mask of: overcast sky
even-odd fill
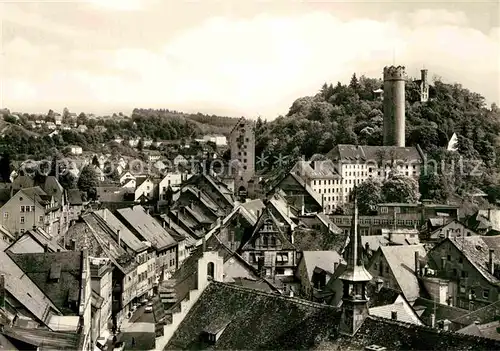
[[[369,1],[219,0],[147,0],[25,1],[12,2],[0,1],[1,35],[0,77],[1,85],[0,105],[14,111],[45,112],[50,108],[60,112],[66,106],[73,112],[109,113],[115,111],[130,112],[133,107],[167,108],[187,111],[253,117],[260,115],[269,119],[285,113],[297,97],[315,94],[324,82],[348,81],[353,72],[381,78],[383,65],[398,64],[405,65],[409,75],[418,76],[422,67],[428,68],[430,76],[436,75],[448,82],[457,82],[485,96],[488,102],[500,102],[500,6],[497,0],[463,2],[457,1]]]

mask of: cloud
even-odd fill
[[[104,10],[113,11],[137,11],[143,9],[144,4],[144,0],[86,0],[92,7]]]
[[[132,108],[137,106],[195,110],[211,113],[232,111],[236,115],[275,117],[286,112],[296,97],[314,94],[325,81],[348,81],[353,72],[381,78],[383,66],[394,63],[406,65],[409,75],[417,76],[423,66],[446,81],[462,83],[466,87],[485,95],[488,100],[499,102],[500,67],[499,62],[499,28],[493,28],[488,35],[468,26],[465,14],[442,11],[419,11],[405,16],[393,15],[391,21],[377,21],[366,19],[343,21],[330,14],[317,12],[285,17],[262,15],[248,19],[212,18],[187,31],[178,34],[161,48],[123,48],[119,50],[93,50],[89,48],[67,52],[50,46],[34,46],[19,37],[4,46],[9,65],[5,73],[8,79],[3,86],[3,105],[20,110],[27,105],[41,109],[71,107],[69,102],[92,111],[109,107]],[[29,86],[29,102],[25,98],[25,89]]]

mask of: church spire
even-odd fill
[[[353,281],[370,281],[372,278],[371,274],[365,269],[363,259],[363,248],[361,239],[358,228],[358,215],[357,198],[355,194],[354,203],[354,210],[349,237],[349,242],[345,251],[344,258],[347,264],[346,270],[339,279]],[[357,191],[354,188],[354,193]]]
[[[363,257],[363,248],[358,229],[358,212],[356,195],[354,201],[354,211],[349,239],[349,242],[346,248],[344,258],[347,264],[345,271],[339,278],[343,284],[342,313],[340,327],[340,332],[349,335],[354,335],[361,325],[368,314],[368,299],[366,295],[366,285],[372,279],[372,275],[368,272],[364,266]],[[356,194],[355,188],[353,193]]]

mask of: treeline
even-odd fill
[[[464,168],[471,167],[471,160],[478,160],[482,162],[480,169],[482,176],[472,176],[463,171],[454,173],[453,177],[447,176],[439,169],[434,175],[426,175],[420,185],[422,197],[439,198],[442,202],[451,199],[456,195],[466,196],[478,188],[486,192],[492,202],[500,198],[500,178],[498,174],[500,163],[496,156],[500,153],[500,111],[496,105],[487,107],[482,96],[467,89],[458,84],[448,84],[436,79],[431,85],[430,100],[426,102],[420,102],[419,85],[412,80],[406,83],[406,144],[410,146],[419,144],[429,157],[443,162],[450,167],[457,167],[461,161],[469,164]],[[382,87],[382,80],[362,76],[358,77],[354,74],[348,85],[339,82],[335,85],[325,83],[316,95],[299,98],[293,102],[287,115],[279,117],[270,123],[259,119],[256,126],[257,146],[256,155],[265,153],[269,156],[287,155],[291,161],[303,156],[307,159],[316,154],[327,154],[336,144],[382,145],[383,105],[382,101],[374,91]],[[446,147],[454,132],[458,137],[458,154],[446,152]]]
[[[127,140],[135,138],[158,140],[176,140],[200,137],[211,128],[212,132],[222,133],[226,132],[236,124],[237,118],[211,116],[199,114],[186,114],[175,111],[152,109],[134,109],[132,114],[128,119],[121,113],[110,118],[89,118],[84,112],[73,118],[66,108],[63,115],[63,124],[74,125],[85,125],[89,128],[84,134],[73,129],[60,131],[58,135],[48,136],[50,132],[43,124],[39,134],[27,130],[31,127],[29,122],[42,118],[38,115],[21,114],[17,120],[7,113],[4,119],[17,128],[11,128],[0,140],[0,153],[9,153],[12,159],[41,158],[53,157],[70,145],[79,145],[85,150],[97,152],[112,152],[133,156],[137,153],[132,148],[128,147]],[[50,122],[55,120],[54,113],[51,109],[43,119]],[[118,144],[111,142],[119,137],[124,139],[124,143]],[[102,126],[106,128],[104,132],[97,126]]]

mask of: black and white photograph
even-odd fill
[[[500,351],[500,1],[489,0],[0,0],[0,351],[313,350],[352,351]]]

